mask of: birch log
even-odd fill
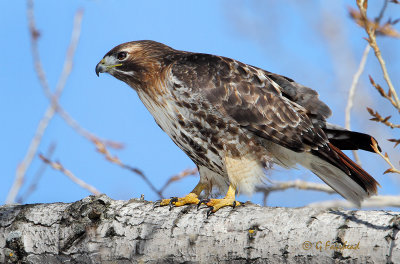
[[[400,223],[399,213],[387,211],[346,211],[338,209],[332,210],[312,208],[274,208],[248,204],[235,208],[224,208],[206,219],[206,209],[197,210],[195,205],[174,208],[170,211],[168,207],[155,207],[152,202],[135,199],[128,201],[113,200],[104,195],[96,197],[91,196],[71,204],[57,203],[51,204],[7,205],[0,207],[0,263],[184,263],[360,263],[400,263],[400,247],[398,242]]]

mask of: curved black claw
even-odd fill
[[[204,203],[205,204],[209,202],[211,200],[209,199],[202,199],[204,200],[200,200],[197,205],[197,211],[199,209],[200,205]]]
[[[232,206],[233,208],[234,210],[236,206],[236,201],[234,201]]]
[[[161,207],[160,206],[162,200],[157,200],[154,202],[153,209],[157,207]]]
[[[214,211],[213,213],[214,207],[210,206],[212,207],[209,207],[208,211],[207,209],[207,220],[209,216],[214,213]]]
[[[169,204],[170,208],[168,209],[171,211],[174,205],[174,203],[178,201],[178,198],[176,197],[171,197]]]

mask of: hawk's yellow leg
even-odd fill
[[[188,204],[197,204],[201,201],[197,198],[203,190],[208,186],[204,184],[199,182],[193,190],[187,195],[185,197],[179,198],[174,197],[170,199],[165,199],[161,200],[160,205],[163,206],[167,205],[172,204],[176,206],[182,206]]]
[[[227,193],[225,197],[221,199],[211,199],[203,202],[210,207],[210,209],[209,213],[213,213],[217,211],[221,208],[226,206],[230,206],[235,207],[240,205],[240,202],[239,202],[235,200],[235,196],[236,188],[231,185],[230,185],[228,189]]]

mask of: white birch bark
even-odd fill
[[[351,211],[310,208],[272,208],[249,204],[235,208],[223,208],[206,219],[206,209],[197,210],[195,205],[173,208],[170,212],[168,207],[153,207],[153,203],[134,199],[127,201],[115,201],[104,195],[97,197],[91,196],[71,204],[56,203],[50,204],[16,205],[0,207],[0,263],[189,263],[372,263],[400,263],[400,248],[398,244],[400,220],[398,212],[382,211]],[[347,245],[345,249],[339,249],[343,244]],[[325,247],[329,242],[333,247]]]

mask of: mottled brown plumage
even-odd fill
[[[186,52],[175,50],[163,44],[152,41],[136,41],[119,45],[106,54],[96,68],[96,72],[107,72],[126,83],[136,90],[141,100],[152,114],[158,124],[171,138],[199,167],[201,179],[199,184],[192,193],[198,194],[204,189],[209,190],[214,185],[224,190],[231,186],[228,197],[237,190],[251,193],[264,174],[262,169],[276,163],[285,167],[292,167],[299,163],[312,171],[344,197],[359,205],[362,199],[376,192],[377,182],[366,172],[349,159],[340,149],[362,149],[371,151],[369,135],[348,131],[325,121],[331,114],[330,109],[319,100],[317,92],[290,79],[229,58],[206,54]]]

